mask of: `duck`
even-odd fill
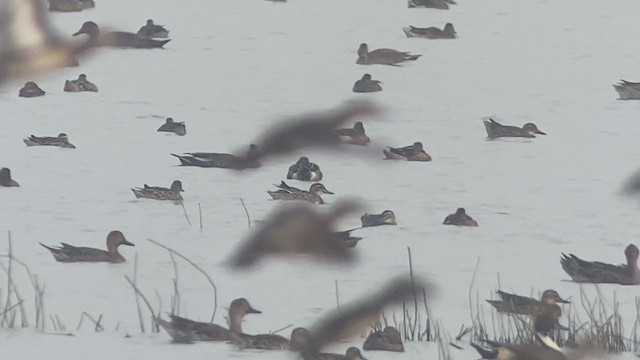
[[[362,122],[360,120],[354,124],[353,128],[345,128],[336,130],[336,132],[339,136],[342,141],[349,144],[365,146],[370,143],[370,138],[366,135],[364,127]]]
[[[284,337],[276,334],[262,334],[252,335],[241,333],[231,333],[231,342],[241,349],[272,350],[276,350],[299,351],[305,349],[309,337],[309,333],[307,329],[299,327],[292,330],[290,340]]]
[[[304,156],[299,158],[297,162],[289,167],[287,175],[287,179],[295,179],[303,181],[319,181],[323,179],[323,175],[318,165],[309,161],[309,159]]]
[[[625,80],[621,80],[618,84],[614,84],[613,86],[616,91],[619,95],[619,100],[640,100],[640,82],[630,82]]]
[[[174,180],[169,188],[159,187],[155,186],[151,187],[146,184],[145,183],[143,188],[135,188],[131,189],[134,194],[136,198],[143,198],[159,200],[165,200],[182,201],[183,199],[180,193],[184,191],[182,188],[182,183],[178,180]]]
[[[355,229],[352,229],[344,231],[334,231],[331,236],[332,236],[333,240],[342,246],[351,248],[356,246],[359,241],[362,240],[362,237],[356,237],[351,235],[351,231],[357,230]]]
[[[365,73],[361,79],[356,81],[353,86],[352,91],[356,93],[365,93],[382,91],[381,82],[377,80],[372,80],[371,74]]]
[[[539,130],[536,125],[532,123],[528,123],[524,124],[522,128],[515,126],[509,126],[503,125],[497,122],[493,119],[489,117],[489,120],[483,120],[488,137],[489,138],[509,137],[513,137],[536,138],[535,134],[543,135],[547,135],[547,134]]]
[[[387,326],[381,331],[374,331],[369,334],[365,340],[362,348],[367,351],[377,350],[381,351],[400,352],[404,352],[404,348],[402,340],[401,334],[394,326]]]
[[[443,222],[443,225],[449,225],[466,226],[477,227],[478,223],[474,219],[467,215],[464,208],[458,208],[455,213],[447,216]]]
[[[70,143],[68,137],[65,133],[61,133],[56,137],[39,137],[32,135],[28,138],[23,139],[23,142],[28,146],[55,146],[65,148],[71,148],[75,150],[76,146]]]
[[[356,347],[350,347],[346,350],[344,355],[340,354],[330,353],[321,353],[310,355],[312,356],[305,357],[306,354],[303,351],[302,358],[305,360],[367,360],[362,354],[360,350]]]
[[[555,309],[560,316],[561,310],[557,304],[560,303],[570,303],[570,302],[562,298],[556,290],[548,289],[542,293],[540,300],[529,297],[507,293],[499,290],[495,292],[500,296],[501,300],[485,300],[490,304],[499,312],[534,316],[546,310],[551,307]]]
[[[365,43],[361,43],[357,51],[358,55],[358,59],[356,60],[356,64],[365,65],[371,65],[375,64],[396,66],[406,61],[416,61],[422,54],[414,55],[407,52],[401,52],[396,50],[385,48],[377,49],[370,52],[368,50],[368,45]]]
[[[49,0],[49,11],[56,12],[78,12],[87,9],[95,7],[95,2],[92,0]]]
[[[228,311],[229,328],[208,322],[200,322],[192,320],[172,314],[169,315],[171,320],[170,322],[165,320],[159,319],[160,324],[172,338],[174,342],[183,343],[189,343],[195,341],[208,341],[212,342],[233,340],[231,334],[242,334],[242,322],[245,315],[250,314],[261,314],[262,312],[252,307],[247,298],[238,298],[231,301]]]
[[[184,123],[185,122],[175,122],[172,117],[168,117],[163,125],[156,130],[159,132],[170,132],[182,136],[186,135],[186,127]]]
[[[265,257],[285,256],[289,259],[291,254],[304,254],[323,259],[336,263],[346,263],[354,261],[355,256],[352,250],[336,241],[335,232],[335,223],[347,214],[354,212],[361,207],[360,202],[341,200],[326,211],[320,212],[310,204],[302,203],[285,204],[276,208],[269,216],[268,220],[258,228],[245,240],[240,244],[227,261],[231,269],[246,269],[252,267]]]
[[[171,39],[163,40],[157,40],[144,38],[132,33],[126,32],[111,32],[104,34],[100,34],[99,28],[97,24],[91,21],[86,21],[78,31],[72,35],[75,36],[82,34],[86,34],[90,37],[88,43],[94,46],[105,46],[127,48],[161,48]]]
[[[640,271],[637,265],[639,253],[638,247],[633,244],[629,244],[625,249],[626,264],[616,265],[598,262],[585,261],[572,254],[566,255],[562,253],[561,264],[563,269],[572,279],[572,281],[580,283],[608,283],[624,285],[640,285]]]
[[[107,251],[88,247],[76,247],[65,243],[61,243],[62,247],[53,247],[45,245],[41,243],[40,244],[51,252],[55,260],[59,262],[100,262],[121,263],[126,261],[124,257],[118,252],[119,245],[136,246],[127,240],[121,231],[115,230],[109,233],[106,240],[107,246]]]
[[[180,160],[182,166],[194,166],[206,168],[216,167],[217,168],[242,169],[249,168],[259,168],[261,165],[258,159],[258,147],[252,143],[244,158],[233,154],[219,153],[205,153],[201,152],[193,153],[186,153],[182,155],[171,154]]]
[[[45,95],[45,91],[40,88],[36,83],[32,81],[29,81],[25,83],[24,87],[19,90],[19,97],[23,97],[28,98],[43,96]]]
[[[65,80],[65,84],[63,90],[65,92],[98,92],[97,86],[93,83],[87,80],[86,74],[80,74],[77,80]]]
[[[20,187],[19,183],[12,179],[11,174],[11,172],[9,168],[4,168],[0,169],[0,186],[7,187]]]
[[[323,199],[319,196],[322,194],[335,194],[327,190],[323,184],[319,183],[313,183],[310,187],[309,191],[305,191],[294,187],[290,187],[282,181],[281,185],[275,185],[280,188],[280,190],[274,191],[267,191],[270,196],[275,200],[300,200],[315,204],[324,204]]]
[[[402,28],[407,38],[417,37],[429,39],[455,39],[457,35],[453,25],[447,22],[442,30],[436,27],[419,28],[412,26]]]
[[[155,24],[152,19],[148,19],[145,25],[140,28],[136,34],[137,35],[144,38],[168,38],[169,31],[163,27],[165,26]]]
[[[431,156],[424,151],[423,146],[421,142],[415,142],[414,144],[401,148],[396,148],[386,147],[382,150],[387,159],[399,160],[412,161],[416,161],[427,162],[432,160]]]
[[[425,8],[446,9],[450,9],[449,4],[458,4],[452,0],[408,0],[408,8]]]
[[[394,212],[390,210],[385,210],[380,214],[371,214],[365,213],[361,218],[362,227],[368,227],[384,225],[397,225],[396,218]]]

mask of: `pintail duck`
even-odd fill
[[[71,148],[76,149],[75,145],[71,144],[68,139],[68,137],[65,133],[61,133],[56,137],[39,137],[32,135],[28,138],[23,139],[23,142],[28,146],[54,146],[66,148]]]
[[[449,4],[458,4],[452,0],[408,0],[408,8],[426,8],[445,9],[449,9]]]
[[[509,126],[503,125],[490,118],[488,121],[484,120],[485,129],[489,138],[508,137],[517,137],[534,138],[536,134],[543,135],[547,135],[547,134],[539,130],[535,124],[531,123],[527,123],[521,128],[514,126]]]
[[[432,160],[431,156],[424,151],[423,146],[421,142],[415,142],[414,144],[401,148],[396,148],[386,147],[382,150],[387,159],[399,160],[414,161],[419,161],[426,162]]]
[[[549,289],[543,292],[540,300],[528,297],[508,293],[498,290],[497,293],[500,296],[501,300],[485,300],[500,312],[535,316],[551,308],[555,311],[558,311],[558,317],[561,313],[561,309],[556,305],[559,303],[568,303],[570,302],[561,298],[557,291]]]
[[[349,128],[341,129],[336,130],[342,141],[349,144],[360,145],[366,145],[370,142],[370,138],[366,135],[363,124],[360,120],[354,124],[353,128]]]
[[[76,56],[90,48],[87,44],[75,44],[67,42],[54,28],[49,20],[50,16],[41,1],[25,0],[3,0],[0,9],[0,34],[2,34],[2,46],[0,46],[0,85],[7,80],[18,77],[29,77],[59,68],[79,65]]]
[[[231,302],[228,312],[229,325],[229,329],[219,325],[207,322],[199,322],[171,314],[170,316],[171,320],[170,322],[160,319],[160,324],[172,338],[174,342],[183,343],[189,343],[195,341],[227,341],[232,340],[231,333],[242,334],[242,321],[244,316],[248,314],[261,314],[261,311],[254,309],[245,298],[237,298]]]
[[[308,254],[335,262],[346,262],[353,261],[354,255],[352,251],[338,242],[333,234],[335,230],[335,223],[343,216],[358,209],[360,204],[350,201],[342,201],[337,203],[326,212],[320,212],[311,206],[303,203],[289,204],[277,208],[270,216],[268,220],[249,236],[237,249],[229,261],[232,268],[247,268],[253,265],[265,256],[297,254]]]
[[[375,350],[397,352],[404,352],[404,349],[401,334],[397,329],[391,326],[386,326],[384,330],[371,332],[363,344],[363,349],[367,351]]]
[[[145,25],[140,28],[136,34],[141,37],[146,38],[168,38],[169,31],[163,27],[165,26],[155,24],[152,19],[148,19]]]
[[[95,2],[92,0],[49,0],[49,11],[62,12],[78,12],[87,9],[95,7]]]
[[[182,166],[194,166],[208,168],[212,167],[219,168],[239,169],[252,168],[256,168],[260,167],[259,158],[257,145],[251,144],[245,156],[241,157],[233,154],[217,153],[205,153],[201,152],[193,153],[187,153],[184,155],[171,154],[179,159]]]
[[[585,261],[572,254],[566,255],[562,253],[561,263],[563,270],[570,276],[574,282],[595,283],[609,283],[625,285],[640,285],[640,270],[638,269],[637,262],[639,254],[638,248],[634,244],[630,244],[625,248],[626,264],[616,265],[598,262]]]
[[[171,188],[158,187],[154,186],[151,187],[146,184],[145,183],[143,188],[135,188],[131,189],[134,194],[136,198],[143,198],[159,200],[165,200],[182,201],[183,199],[180,193],[184,191],[182,188],[182,183],[178,180],[172,181]]]
[[[45,91],[40,88],[35,82],[30,81],[26,83],[25,83],[24,87],[19,90],[19,97],[23,97],[28,98],[43,96],[45,95]]]
[[[419,28],[417,27],[411,26],[403,28],[405,34],[408,38],[417,37],[429,39],[455,39],[457,35],[456,31],[451,23],[446,23],[443,30],[436,27]]]
[[[39,243],[44,247],[50,251],[57,262],[107,262],[118,263],[125,262],[125,258],[118,252],[118,246],[123,245],[134,246],[134,244],[126,240],[122,232],[116,230],[109,233],[106,240],[107,246],[107,251],[88,247],[76,247],[65,243],[61,243],[62,247],[52,247]]]
[[[305,191],[294,187],[289,186],[283,182],[279,185],[275,185],[280,188],[280,190],[274,191],[267,191],[274,200],[301,200],[315,204],[324,204],[323,199],[319,196],[322,194],[335,194],[327,190],[323,184],[319,183],[313,183],[310,187],[309,191]]]
[[[375,92],[382,91],[381,82],[377,80],[372,80],[371,75],[367,73],[363,75],[361,79],[356,81],[353,86],[352,91],[356,93],[362,93]]]
[[[309,338],[309,333],[307,329],[299,327],[292,331],[290,340],[282,336],[275,334],[263,334],[251,335],[240,333],[231,333],[231,342],[237,345],[241,349],[274,350],[280,350],[299,351],[305,348]]]
[[[0,186],[7,187],[18,187],[21,185],[15,181],[11,178],[11,173],[10,169],[6,168],[2,168],[1,170],[0,168]]]
[[[622,80],[617,84],[613,86],[616,91],[619,95],[619,100],[640,100],[640,82],[631,82]]]
[[[178,135],[183,136],[186,134],[186,127],[184,123],[185,122],[174,122],[174,121],[170,116],[163,125],[156,130],[159,132],[169,132],[174,133]]]
[[[287,179],[295,179],[303,181],[318,181],[322,180],[323,175],[318,165],[314,163],[309,162],[308,158],[303,156],[299,158],[297,162],[289,167],[287,175]]]
[[[368,50],[368,46],[366,43],[362,43],[359,47],[357,52],[358,54],[358,58],[355,64],[366,65],[371,65],[376,64],[397,66],[401,63],[407,61],[416,61],[422,54],[414,55],[407,52],[401,52],[396,50],[385,48],[377,49],[370,52]]]
[[[105,46],[127,48],[161,48],[171,39],[163,40],[157,40],[145,38],[129,32],[111,32],[104,34],[100,34],[99,28],[97,24],[87,20],[78,31],[72,35],[75,36],[82,34],[86,34],[90,37],[88,43],[94,46]]]
[[[386,210],[379,214],[370,214],[366,213],[361,217],[362,227],[367,227],[385,225],[397,225],[396,218],[394,212],[390,210]]]
[[[91,82],[87,80],[86,74],[80,74],[77,80],[65,80],[65,84],[63,90],[65,92],[98,92],[97,86]]]
[[[477,227],[478,223],[474,219],[467,215],[464,208],[458,208],[455,213],[447,216],[443,222],[444,225],[448,225],[467,226]]]

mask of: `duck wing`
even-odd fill
[[[259,334],[255,335],[241,334],[231,334],[231,342],[235,344],[242,349],[272,350],[290,350],[290,344],[289,340],[282,336],[275,334]]]
[[[171,322],[166,322],[162,325],[165,329],[174,340],[178,342],[205,341],[226,341],[231,340],[231,331],[219,325],[206,322],[199,322],[172,314],[170,316]]]

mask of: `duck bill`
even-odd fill
[[[569,301],[561,298],[557,298],[556,301],[556,302],[561,303],[569,304],[571,302]]]
[[[539,130],[535,130],[534,133],[536,134],[543,135],[547,135],[546,133]]]
[[[262,311],[255,309],[251,307],[249,307],[249,310],[248,308],[247,313],[261,314],[262,312]]]
[[[554,329],[559,330],[568,331],[571,330],[567,327],[559,323],[557,323],[554,328]]]
[[[330,191],[326,190],[325,189],[325,193],[328,194],[334,195],[334,193]]]
[[[84,31],[81,29],[76,32],[71,35],[73,36],[77,36],[81,34],[84,34]]]
[[[124,245],[131,246],[135,246],[134,244],[125,239],[121,244]]]

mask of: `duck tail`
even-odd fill
[[[407,58],[407,60],[411,60],[414,61],[418,59],[418,58],[422,56],[421,54],[416,54],[418,55],[412,55]]]

